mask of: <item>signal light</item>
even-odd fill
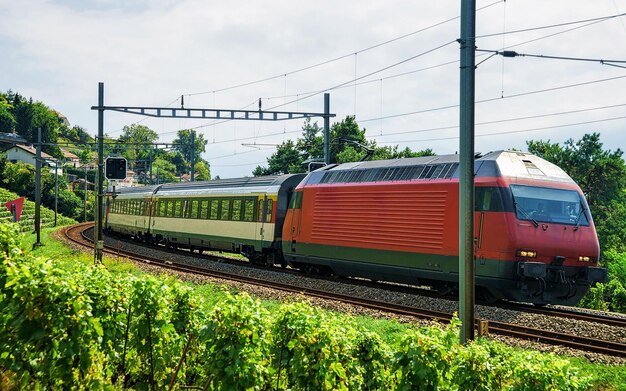
[[[581,262],[591,262],[595,261],[595,259],[594,257],[584,256],[579,256],[578,261]]]
[[[108,157],[105,161],[105,178],[109,180],[122,180],[126,179],[127,173],[127,163],[125,158],[121,157]]]
[[[516,252],[516,256],[520,257],[529,258],[536,258],[537,254],[536,251],[528,250],[517,250]]]

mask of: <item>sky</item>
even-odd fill
[[[320,0],[315,1],[101,0],[0,0],[0,91],[12,90],[46,104],[95,136],[97,129],[97,113],[90,108],[98,102],[98,82],[104,82],[105,105],[179,107],[181,94],[186,108],[257,109],[259,98],[265,110],[323,112],[323,92],[330,93],[330,112],[336,114],[333,123],[353,114],[369,139],[381,144],[416,150],[431,148],[439,155],[459,152],[458,136],[460,1],[370,1]],[[593,61],[575,61],[530,57],[505,58],[478,51],[476,61],[476,152],[515,148],[525,150],[527,140],[548,140],[561,143],[570,138],[579,139],[586,133],[599,132],[606,149],[626,149],[626,69]],[[475,41],[478,50],[514,50],[521,54],[626,61],[626,15],[626,0],[567,1],[563,0],[478,0]],[[249,176],[256,166],[264,165],[279,143],[300,136],[303,121],[221,121],[140,117],[136,115],[105,112],[105,134],[118,138],[124,126],[139,123],[159,133],[161,142],[171,142],[179,129],[194,128],[209,141],[204,157],[211,165],[211,176],[230,177]]]

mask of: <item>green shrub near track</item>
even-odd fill
[[[517,351],[499,344],[482,340],[465,346],[458,344],[458,320],[445,328],[435,327],[411,328],[401,340],[388,344],[375,334],[361,330],[351,316],[331,314],[300,302],[285,304],[272,314],[246,294],[226,294],[224,299],[210,307],[190,289],[181,284],[150,276],[138,277],[110,273],[106,268],[76,264],[69,269],[49,260],[35,257],[20,249],[17,228],[11,225],[1,225],[0,232],[0,368],[3,383],[18,389],[118,389],[157,390],[180,389],[183,385],[206,389],[372,390],[376,389],[429,390],[579,390],[589,389],[589,379],[579,374],[569,361],[550,355]]]

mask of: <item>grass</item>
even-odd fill
[[[620,391],[626,391],[626,365],[606,365],[593,363],[586,359],[569,357],[571,364],[581,369],[581,374],[592,377],[594,390]],[[44,228],[42,232],[42,246],[36,248],[31,252],[35,255],[56,260],[61,263],[70,264],[77,261],[89,264],[93,263],[93,255],[72,249],[64,243],[53,239],[51,235],[55,228]],[[401,323],[394,320],[377,319],[365,316],[350,316],[343,315],[352,320],[358,327],[378,334],[385,342],[389,343],[401,337],[411,325]],[[198,295],[203,297],[207,306],[212,306],[225,297],[226,287],[212,284],[199,285],[188,283]],[[117,260],[117,257],[105,257],[105,264],[111,272],[123,275],[131,274],[139,276],[144,273],[132,263]],[[270,311],[276,310],[281,304],[278,300],[262,300],[264,307]],[[35,241],[35,234],[27,233],[23,240],[24,248],[30,249]],[[164,275],[164,279],[173,277]]]

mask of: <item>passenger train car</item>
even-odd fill
[[[286,265],[310,272],[432,286],[444,292],[458,289],[458,249],[459,203],[458,154],[427,157],[330,165],[308,174],[177,184],[122,190],[117,199],[110,199],[106,225],[109,230],[168,245],[196,249],[218,249],[243,253],[255,262]],[[592,218],[582,191],[562,169],[538,157],[523,152],[497,151],[477,158],[475,162],[475,236],[476,284],[484,296],[493,300],[504,299],[537,303],[576,304],[593,283],[606,280],[606,270],[597,266],[599,246]]]
[[[108,196],[107,203],[106,227],[108,231],[121,233],[156,244],[161,243],[171,248],[182,247],[200,251],[212,249],[241,253],[256,262],[273,262],[281,244],[280,239],[289,196],[304,175],[258,177],[150,186],[124,189],[114,198]]]

